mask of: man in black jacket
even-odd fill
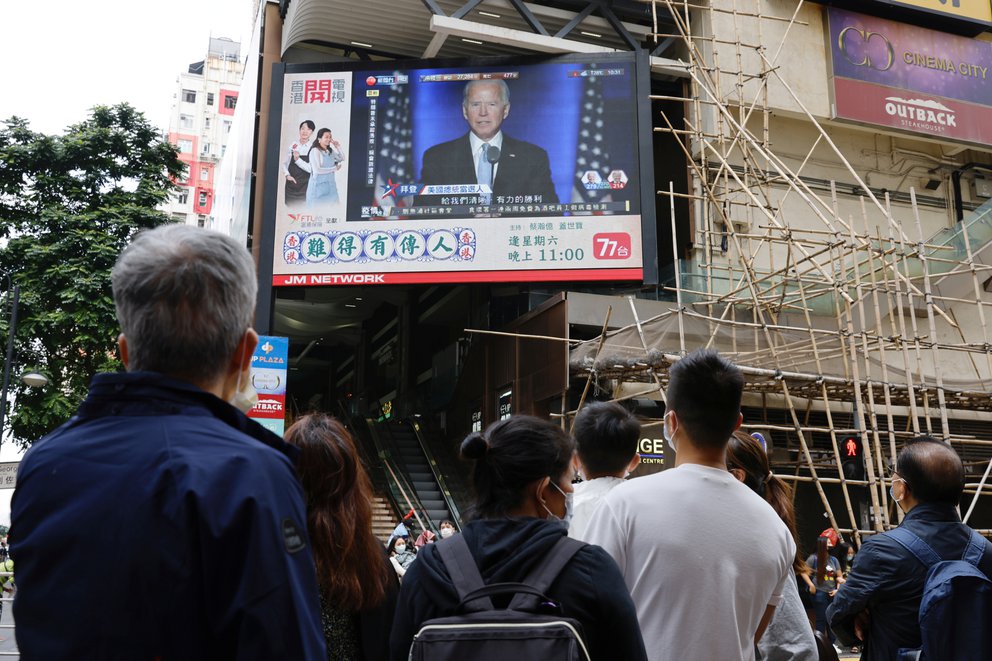
[[[866,661],[892,661],[900,648],[914,649],[922,646],[918,615],[928,568],[916,559],[908,549],[887,534],[879,534],[867,540],[855,557],[852,569],[827,612],[831,627],[841,642],[849,645],[864,641],[862,659]],[[972,534],[972,529],[961,522],[956,509],[963,491],[964,473],[960,458],[949,445],[924,435],[909,443],[899,454],[890,492],[906,515],[901,526],[918,536],[945,560],[961,558]],[[992,544],[988,540],[978,569],[992,578]]]
[[[460,138],[433,146],[424,153],[421,180],[424,185],[447,185],[476,184],[492,186],[493,203],[510,202],[507,197],[532,195],[534,204],[558,204],[558,198],[552,182],[548,155],[544,149],[530,143],[512,138],[501,131],[501,123],[509,116],[510,106],[508,85],[502,80],[474,80],[465,85],[462,109],[470,130]]]

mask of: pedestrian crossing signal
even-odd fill
[[[842,465],[845,478],[849,480],[865,480],[865,466],[862,454],[862,446],[860,438],[856,436],[850,436],[843,439],[841,446]]]

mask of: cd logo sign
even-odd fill
[[[895,58],[893,46],[884,35],[878,32],[868,31],[853,26],[849,26],[840,31],[838,38],[838,48],[848,61],[855,66],[865,67],[879,71],[887,71],[893,66]]]
[[[268,372],[257,372],[252,375],[252,384],[257,390],[266,391],[273,391],[279,388],[281,381],[279,375]]]

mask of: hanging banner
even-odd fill
[[[252,359],[250,373],[251,383],[258,393],[258,403],[248,412],[248,416],[282,437],[285,426],[286,383],[288,374],[288,359],[289,341],[287,337],[261,336]]]
[[[895,128],[942,139],[958,140],[988,145],[992,144],[992,124],[989,120],[992,104],[992,43],[944,33],[829,7],[828,16],[835,118]]]

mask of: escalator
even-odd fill
[[[404,514],[413,509],[414,514],[407,522],[408,528],[416,521],[416,527],[437,532],[441,521],[448,520],[455,522],[456,528],[460,528],[460,513],[446,485],[446,481],[429,446],[424,440],[418,422],[403,420],[375,421],[368,419],[367,424],[387,476],[390,495],[398,510]]]

